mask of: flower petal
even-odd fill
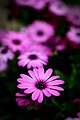
[[[35,87],[30,87],[32,88],[28,88],[28,89],[23,92],[26,93],[26,94],[34,92],[36,89]]]
[[[33,85],[28,83],[24,83],[17,85],[17,87],[23,89],[31,87],[33,87]]]
[[[29,76],[24,74],[20,74],[21,77],[27,82],[27,80],[32,82],[34,82],[34,80],[30,77]],[[26,80],[25,80],[25,79],[26,79]]]
[[[40,92],[41,91],[37,89],[37,90],[33,92],[31,97],[33,98],[31,99],[35,101],[38,97]]]
[[[50,93],[55,96],[60,96],[60,93],[59,92],[55,90],[47,89],[49,93]]]
[[[45,95],[45,96],[50,97],[51,95],[47,90],[46,88],[42,90]]]
[[[38,98],[38,102],[41,103],[42,103],[43,99],[43,94],[41,90]]]
[[[48,82],[47,85],[59,85],[64,83],[64,81],[62,80],[54,80],[56,81]]]
[[[33,71],[35,75],[36,78],[39,79],[38,69],[36,68],[34,68]]]
[[[50,82],[54,80],[60,78],[60,76],[53,76],[51,77],[45,81],[47,82],[45,83]]]
[[[47,86],[48,88],[58,90],[63,91],[65,90],[61,87],[57,86]]]
[[[20,96],[18,97],[27,96],[24,94],[18,93],[17,92],[15,96]]]
[[[53,71],[51,68],[47,70],[44,75],[45,80],[47,80],[51,75]]]
[[[39,76],[40,80],[43,80],[44,78],[44,68],[43,67],[39,67],[38,72],[39,72]]]
[[[28,71],[28,72],[30,75],[34,80],[35,82],[36,80],[36,78],[33,71],[29,70]]]

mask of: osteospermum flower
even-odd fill
[[[61,94],[57,91],[60,90],[58,91],[63,91],[64,89],[62,87],[56,86],[64,83],[64,81],[62,80],[55,80],[61,77],[59,76],[54,76],[50,77],[52,73],[53,70],[52,69],[48,69],[44,74],[44,68],[42,67],[39,68],[37,69],[38,68],[34,68],[33,71],[29,70],[28,72],[31,77],[28,76],[24,74],[20,74],[21,78],[20,78],[16,80],[20,83],[17,87],[21,89],[24,89],[24,93],[27,94],[28,94],[32,93],[31,97],[34,102],[36,100],[40,103],[42,103],[44,95],[47,97],[50,97],[51,95],[58,96]]]
[[[80,6],[74,6],[72,7],[70,6],[66,15],[67,20],[74,24],[74,25],[79,26],[80,26]]]
[[[53,13],[57,15],[64,16],[62,15],[66,15],[68,9],[67,5],[65,5],[62,1],[58,0],[54,1],[51,1],[50,5],[49,6],[49,10]]]
[[[28,47],[30,44],[31,43],[28,37],[26,36],[28,35],[26,35],[22,32],[9,31],[6,35],[7,36],[3,38],[3,44],[6,45],[11,48],[13,52],[20,51],[24,51],[25,48],[29,48]]]
[[[19,5],[25,6],[29,6],[34,8],[38,10],[43,9],[45,7],[47,0],[16,0],[16,3]]]
[[[80,44],[80,28],[71,27],[69,31],[67,32],[67,36],[70,42],[71,41],[75,43]]]
[[[26,30],[27,33],[31,39],[32,40],[36,42],[41,43],[46,42],[53,34],[54,36],[54,27],[46,22],[38,20],[36,20],[36,21],[32,23],[33,24],[29,26]]]
[[[48,56],[42,53],[43,52],[33,51],[29,51],[25,52],[25,53],[20,55],[18,58],[19,60],[18,65],[24,67],[26,64],[27,66],[27,67],[29,70],[32,66],[34,68],[35,67],[39,67],[45,65],[47,65],[48,60]]]
[[[38,102],[36,101],[37,102],[32,101],[32,100],[29,95],[27,95],[23,93],[16,93],[16,101],[18,104],[18,106],[26,106],[28,108],[32,106],[33,104],[36,111],[37,109],[38,111]]]
[[[32,44],[28,49],[28,51],[29,51],[33,52],[31,51],[41,52],[48,56],[52,56],[53,52],[52,54],[52,49],[51,48],[46,46],[47,45],[43,45],[36,43]],[[37,48],[37,46],[38,46],[38,47]]]
[[[2,59],[6,62],[9,60],[7,59],[12,60],[14,57],[14,55],[12,51],[6,46],[2,46],[1,48],[0,46],[0,55],[1,59]]]

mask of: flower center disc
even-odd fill
[[[37,88],[40,89],[44,89],[46,87],[44,83],[42,82],[38,82],[36,85]]]
[[[17,45],[21,44],[20,43],[20,41],[16,39],[12,41],[14,42],[13,43]]]
[[[31,55],[30,54],[29,59],[33,60],[37,59],[37,56],[33,54],[34,55]]]
[[[41,35],[42,37],[43,33],[42,31],[38,31],[37,33],[40,37]]]
[[[9,49],[5,48],[1,51],[2,54],[6,54],[8,50]]]

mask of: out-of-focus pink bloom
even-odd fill
[[[46,42],[53,34],[54,36],[54,27],[46,22],[38,20],[37,20],[31,24],[26,30],[26,31],[32,41],[33,40],[35,42],[41,43]]]
[[[62,16],[66,15],[66,14],[68,10],[68,9],[67,5],[62,2],[63,1],[57,0],[55,1],[51,1],[50,5],[49,6],[49,10],[53,13],[57,15]]]
[[[80,44],[80,28],[72,27],[70,27],[70,30],[66,33],[68,34],[66,34],[68,39],[70,40],[68,41],[71,41],[75,43]]]
[[[80,112],[78,112],[77,115],[80,119]]]
[[[38,111],[38,105],[37,101],[33,102],[35,101],[31,101],[33,100],[30,98],[31,97],[26,94],[22,93],[16,93],[16,101],[18,104],[18,106],[26,106],[28,108],[32,106],[33,104],[36,111],[37,109]]]
[[[3,46],[1,47],[0,48],[0,56],[6,63],[8,60],[12,60],[14,57],[14,53],[10,50],[12,49],[7,48],[9,47]]]
[[[33,101],[39,101],[37,102],[42,103],[43,101],[44,94],[46,97],[50,97],[52,95],[56,96],[60,96],[60,93],[57,91],[61,91],[65,90],[61,87],[60,87],[56,85],[60,85],[64,83],[64,81],[62,80],[55,80],[61,77],[59,76],[54,76],[50,77],[53,71],[52,69],[48,69],[44,74],[44,68],[42,67],[38,68],[39,69],[35,68],[34,67],[33,71],[29,70],[28,72],[31,77],[28,77],[30,76],[24,74],[20,74],[21,78],[17,79],[17,80],[20,84],[19,83],[17,87],[21,89],[23,89],[25,94],[30,94],[32,93],[31,97]]]
[[[12,48],[10,49],[14,52],[19,51],[24,51],[24,49],[29,47],[31,43],[30,39],[26,36],[28,35],[26,35],[22,32],[8,31],[8,34],[7,32],[6,37],[3,37],[2,41],[3,39],[3,44],[8,46],[10,48]]]
[[[80,118],[73,118],[69,117],[64,120],[80,120]]]
[[[72,7],[70,6],[66,15],[67,20],[74,24],[75,25],[80,26],[80,6],[76,6]]]
[[[64,120],[80,120],[80,112],[78,112],[77,115],[78,117],[77,118],[73,118],[69,117]]]
[[[32,51],[30,52],[34,51],[38,52],[36,51],[41,52],[48,56],[52,56],[53,52],[52,54],[52,49],[51,48],[46,46],[47,45],[43,45],[36,43],[32,44],[28,49],[28,51]]]
[[[25,52],[24,54],[22,54],[18,57],[19,61],[18,64],[19,66],[23,66],[23,68],[26,64],[27,66],[27,68],[30,69],[31,67],[36,68],[34,67],[39,67],[45,65],[47,65],[48,61],[48,56],[44,54],[46,53],[43,54],[43,52],[35,51],[29,51]]]
[[[5,71],[8,67],[7,62],[3,61],[5,60],[1,58],[3,57],[0,56],[0,72],[1,72]]]
[[[16,3],[19,5],[25,6],[29,6],[34,8],[38,10],[43,9],[45,6],[47,2],[47,0],[16,0]]]
[[[80,103],[80,98],[77,98],[72,102],[76,103]]]
[[[63,39],[59,36],[56,36],[52,37],[49,41],[49,43],[53,49],[53,50],[57,50],[60,51],[66,49],[66,39]]]

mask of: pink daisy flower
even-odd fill
[[[38,10],[43,9],[45,6],[47,1],[45,0],[16,0],[16,3],[19,5],[25,6],[29,6],[34,8]]]
[[[3,38],[3,44],[6,45],[11,48],[13,52],[20,51],[25,51],[23,50],[27,47],[28,48],[31,43],[29,38],[28,38],[26,34],[25,36],[25,34],[21,32],[9,31],[6,36],[6,37]]]
[[[26,64],[27,66],[27,67],[29,70],[32,66],[34,68],[35,67],[39,67],[45,65],[47,65],[48,61],[48,56],[42,53],[43,52],[33,51],[27,51],[29,52],[25,52],[25,53],[20,55],[18,58],[19,60],[18,65],[24,67]]]
[[[9,60],[7,59],[12,60],[14,58],[14,54],[8,47],[4,46],[5,47],[0,47],[0,57],[6,62]]]
[[[72,7],[70,6],[66,15],[68,21],[69,21],[75,25],[80,26],[80,6],[76,6]]]
[[[48,56],[52,56],[53,55],[52,50],[51,48],[44,45],[38,44],[39,43],[35,43],[31,45],[28,49],[28,51],[29,51],[33,52],[31,51],[41,52]],[[38,46],[38,47],[37,48],[37,46]]]
[[[68,31],[66,35],[68,36],[66,37],[70,40],[68,41],[71,41],[75,43],[80,44],[80,28],[71,27],[69,31]]]
[[[49,6],[49,10],[53,13],[57,15],[63,16],[66,15],[66,14],[68,10],[67,4],[66,6],[62,1],[59,0],[55,0],[57,1],[51,1],[51,2]]]
[[[64,89],[58,86],[56,86],[64,83],[64,81],[62,80],[55,80],[59,78],[59,76],[54,76],[50,77],[53,71],[52,69],[48,69],[44,74],[44,68],[42,67],[38,68],[39,69],[35,68],[34,67],[33,71],[29,70],[28,72],[31,77],[28,76],[24,74],[20,74],[21,77],[23,77],[16,80],[20,83],[17,87],[21,89],[24,89],[24,93],[27,94],[28,94],[32,93],[31,97],[34,102],[36,100],[40,103],[44,102],[43,101],[44,94],[46,97],[50,97],[51,95],[51,94],[55,96],[59,96],[61,94],[57,91],[60,90],[58,91],[63,91]]]
[[[53,34],[54,36],[54,27],[46,22],[38,20],[34,22],[33,23],[33,24],[29,26],[26,30],[26,31],[32,41],[33,40],[35,42],[41,43],[46,42]]]
[[[33,104],[36,111],[37,109],[38,111],[38,102],[36,100],[35,102],[33,101],[32,100],[29,95],[22,93],[16,93],[16,101],[18,104],[18,106],[26,106],[28,108],[32,106]]]

